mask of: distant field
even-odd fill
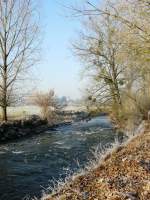
[[[8,109],[8,119],[22,119],[27,117],[31,115],[38,115],[42,114],[40,112],[40,108],[37,106],[18,106],[16,107],[10,107],[6,108]],[[70,105],[68,107],[67,105],[64,109],[64,111],[73,111],[77,112],[78,111],[83,111],[86,109],[82,106],[78,106]],[[2,117],[2,112],[0,109],[0,120]]]
[[[8,107],[8,118],[11,119],[21,119],[27,117],[31,115],[40,115],[40,108],[36,106],[20,106],[16,107]],[[2,112],[0,109],[0,117],[2,116]]]

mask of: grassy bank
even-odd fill
[[[124,199],[133,200],[146,200],[150,199],[150,151],[149,153],[150,145],[150,127],[148,123],[145,123],[145,131],[141,133],[134,137],[124,144],[115,148],[110,152],[106,154],[96,167],[91,167],[86,171],[71,178],[63,185],[58,187],[51,195],[45,195],[42,200],[90,200],[126,200]]]

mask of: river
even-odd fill
[[[33,196],[40,197],[42,190],[52,184],[53,179],[58,179],[62,176],[64,178],[70,169],[76,171],[78,168],[78,163],[80,163],[80,167],[84,166],[92,156],[91,149],[95,148],[99,144],[103,145],[114,142],[116,135],[115,131],[113,130],[109,120],[106,116],[104,117],[98,117],[94,118],[88,122],[78,122],[71,125],[59,127],[55,131],[47,130],[45,133],[18,141],[3,145],[0,145],[0,200],[21,200],[26,196],[35,197]]]

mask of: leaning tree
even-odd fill
[[[37,38],[38,28],[37,17],[37,13],[34,7],[32,0],[0,0],[0,106],[2,109],[2,115],[3,121],[7,121],[7,108],[13,100],[15,92],[16,84],[18,88],[18,81],[23,80],[23,74],[32,66],[35,61],[35,53],[37,49]]]

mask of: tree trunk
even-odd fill
[[[3,94],[2,98],[3,100],[2,105],[3,103],[2,108],[2,115],[3,121],[7,122],[7,104],[8,106],[7,97],[7,41],[6,36],[6,32],[5,30],[5,34],[4,49],[4,60],[3,75],[3,89],[2,96]]]
[[[2,96],[3,101],[2,104],[3,102],[2,109],[2,117],[3,121],[7,122],[7,104],[8,106],[7,101],[7,67],[5,71],[4,71],[3,86],[3,94],[2,92],[3,98]]]
[[[2,109],[2,120],[5,122],[7,122],[8,118],[7,117],[7,106],[3,106]]]

